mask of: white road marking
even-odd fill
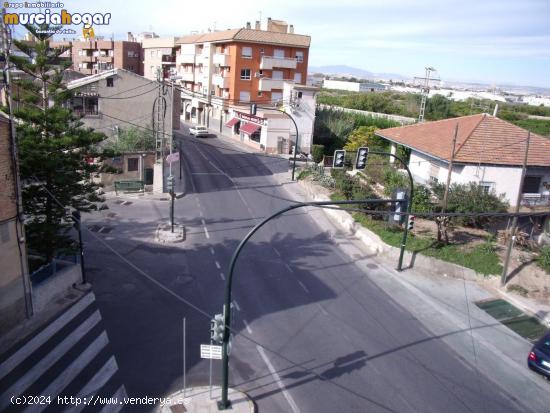
[[[102,233],[102,231],[106,228],[103,226],[96,232],[101,233]]]
[[[223,281],[225,281],[225,276],[223,272],[219,274],[221,275],[220,276]]]
[[[0,411],[5,409],[10,403],[10,396],[17,396],[21,394],[60,359],[86,334],[95,326],[96,326],[102,318],[97,310],[87,319],[81,324],[67,337],[37,363],[24,375],[0,396]]]
[[[318,306],[320,310],[323,314],[328,316],[329,314],[324,308],[321,304],[318,304]]]
[[[237,310],[237,311],[241,311],[241,309],[237,301],[235,300],[233,300],[234,305]]]
[[[215,255],[215,251],[213,247],[210,247],[210,251],[212,255]]]
[[[286,263],[285,262],[285,266],[290,273],[294,273],[294,272],[290,266]]]
[[[41,393],[43,394],[55,397],[69,384],[73,381],[76,376],[90,363],[109,342],[106,333],[102,332],[70,365],[64,369],[63,375],[58,375],[56,379],[49,384],[49,386]],[[34,404],[24,410],[25,413],[38,412],[42,412],[48,405]]]
[[[249,335],[250,334],[251,336],[252,332],[252,331],[249,325],[245,319],[242,320]]]
[[[210,237],[208,231],[206,227],[203,227],[205,234],[206,238],[209,239]]]
[[[309,293],[309,290],[307,288],[302,282],[298,280],[298,282],[299,284],[306,293]]]
[[[202,225],[205,226],[206,226],[205,220],[203,219],[201,219]]]
[[[84,398],[85,397],[90,397],[91,395],[95,395],[97,391],[103,387],[116,372],[118,370],[118,366],[114,357],[112,355],[107,362],[103,366],[88,382],[85,386],[81,389],[76,397]],[[87,405],[81,404],[82,405],[75,406],[69,410],[65,410],[66,413],[77,413],[83,410]]]
[[[273,248],[273,249],[278,256],[279,257],[281,257],[281,255],[279,251],[274,247]]]
[[[221,269],[221,266],[218,261],[215,261],[215,266],[216,264],[217,269]]]
[[[281,390],[283,395],[289,404],[291,409],[293,413],[301,413],[298,407],[290,394],[286,389],[277,372],[267,357],[263,348],[258,345],[256,345],[257,350],[265,363],[278,386]]]
[[[95,300],[94,294],[90,293],[85,296],[79,301],[71,307],[42,331],[15,353],[0,365],[0,380],[3,378],[47,341],[56,333],[73,319],[85,308]]]

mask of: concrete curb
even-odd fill
[[[185,240],[185,228],[183,225],[175,223],[174,226],[174,233],[171,232],[171,225],[168,223],[162,223],[157,226],[154,238],[156,242],[163,243],[176,243],[181,242]]]
[[[327,209],[323,209],[324,213],[344,230],[350,234],[358,238],[372,254],[397,262],[399,256],[400,250],[383,242],[378,235],[357,223],[349,213],[345,210]],[[481,274],[477,274],[474,270],[433,258],[406,251],[404,257],[404,269],[414,268],[432,276],[447,276],[455,278],[475,281],[486,278]],[[306,181],[299,181],[299,183],[305,191],[308,197],[315,201],[326,201],[331,199],[328,196],[321,194],[316,186]]]
[[[211,413],[219,412],[217,404],[221,397],[221,388],[216,386],[212,388],[212,400],[210,397],[210,389],[207,385],[200,387],[187,388],[184,395],[183,389],[170,395],[165,398],[165,404],[157,407],[154,413],[194,412]],[[235,413],[256,413],[255,403],[244,393],[232,388],[228,388],[228,397],[231,402],[230,412]]]

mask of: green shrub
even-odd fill
[[[545,245],[541,250],[537,258],[537,262],[538,266],[545,270],[546,272],[550,274],[550,245]]]
[[[302,169],[298,175],[297,180],[302,180],[309,176],[313,174],[313,172],[312,170],[304,169],[303,171]]]
[[[432,212],[434,206],[431,200],[431,191],[424,185],[419,184],[414,187],[412,210],[415,212],[421,212],[423,213]]]
[[[382,175],[382,183],[384,186],[384,191],[387,196],[391,195],[395,189],[400,188],[408,188],[410,184],[409,183],[409,178],[392,167],[387,165],[383,170]]]
[[[312,147],[312,156],[315,163],[319,163],[322,161],[324,153],[325,148],[324,145],[318,145],[314,144]]]

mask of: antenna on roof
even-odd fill
[[[432,80],[438,81],[442,80],[439,77],[435,78],[430,77],[431,72],[436,72],[437,70],[431,66],[425,68],[425,77],[414,77],[414,81],[419,80],[423,80],[424,84],[421,89],[422,97],[419,116],[418,121],[420,123],[424,121],[426,103],[430,88],[429,82]]]

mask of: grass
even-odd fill
[[[302,180],[313,174],[313,171],[305,169],[303,170],[301,170],[297,177],[297,180]]]

